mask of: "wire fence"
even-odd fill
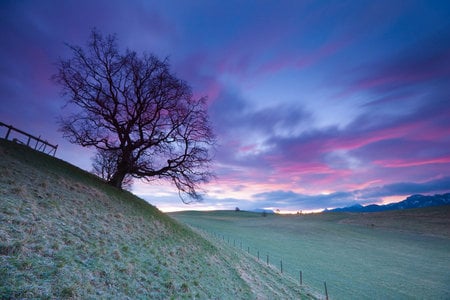
[[[238,250],[254,257],[256,260],[265,265],[276,269],[280,272],[280,276],[287,276],[297,282],[300,286],[305,287],[305,273],[300,269],[295,267],[295,265],[285,261],[281,255],[261,249],[249,242],[239,238],[236,238],[230,235],[211,231],[204,230],[197,228],[208,234],[217,240],[227,244]],[[324,299],[329,300],[327,283],[324,280],[323,285],[323,293]]]

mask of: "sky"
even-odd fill
[[[187,205],[182,203],[174,187],[164,182],[153,184],[135,183],[132,191],[164,211],[191,209],[271,209],[283,212],[312,211],[358,204],[387,203],[400,201],[413,194],[438,194],[450,191],[450,8],[450,1],[293,1],[193,1],[130,1],[108,0],[24,1],[2,0],[0,4],[0,121],[41,137],[60,146],[55,156],[89,171],[94,151],[67,142],[58,129],[57,119],[69,111],[60,88],[50,78],[56,71],[56,61],[71,56],[67,44],[85,46],[93,27],[105,34],[116,34],[122,50],[128,49],[155,54],[162,59],[168,58],[173,72],[191,86],[196,97],[207,96],[209,117],[219,142],[213,154],[216,179],[204,185],[204,201]],[[4,135],[5,129],[0,127],[0,135]]]

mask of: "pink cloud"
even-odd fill
[[[352,150],[360,148],[370,144],[385,140],[408,137],[406,136],[414,136],[416,132],[421,132],[426,121],[419,121],[415,122],[407,122],[377,129],[371,129],[359,132],[352,132],[350,131],[340,136],[335,137],[331,137],[323,144],[326,152],[340,149],[345,150]]]
[[[446,156],[442,157],[423,159],[405,159],[403,160],[393,159],[377,160],[373,163],[387,168],[398,168],[413,167],[434,164],[450,164],[450,156]]]

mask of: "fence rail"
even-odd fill
[[[28,146],[35,149],[35,150],[40,151],[49,155],[55,156],[58,146],[51,144],[47,141],[23,131],[10,125],[0,122],[0,127],[6,127],[7,129],[4,139],[14,141]],[[12,135],[14,132],[18,133],[23,136],[27,137],[26,143],[20,139],[16,137],[12,139]],[[31,145],[34,144],[34,148],[33,145]]]

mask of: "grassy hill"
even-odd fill
[[[32,298],[47,299],[78,298],[115,299],[226,298],[314,298],[292,281],[284,280],[275,270],[261,266],[253,258],[238,255],[231,249],[224,249],[213,240],[209,241],[184,225],[181,225],[146,202],[125,191],[121,191],[105,184],[96,177],[65,162],[12,142],[0,140],[0,299]]]

